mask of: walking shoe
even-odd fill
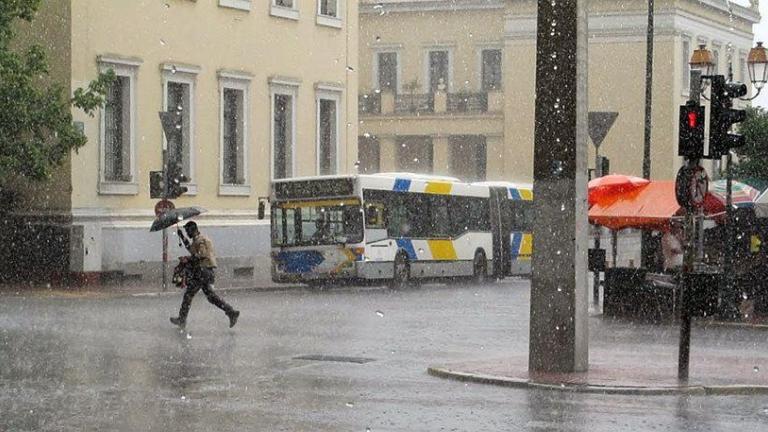
[[[185,321],[178,317],[171,317],[170,320],[171,323],[182,328],[186,327],[185,326]]]
[[[227,314],[229,318],[230,322],[230,328],[234,327],[239,317],[240,313],[239,311],[233,311],[232,313],[228,314]]]

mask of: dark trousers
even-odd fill
[[[229,316],[235,310],[216,294],[213,289],[213,284],[215,280],[214,268],[199,268],[192,271],[192,276],[188,282],[180,309],[179,318],[185,322],[191,305],[192,300],[198,291],[202,290],[209,302],[222,310]]]

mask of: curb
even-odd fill
[[[119,298],[152,298],[181,296],[184,291],[173,286],[165,291],[132,292],[128,290],[122,291],[112,291],[108,289],[97,290],[91,289],[43,289],[14,291],[10,290],[4,291],[0,289],[0,298],[5,296],[22,297],[35,295],[43,297],[67,299],[78,298],[108,299]],[[327,293],[348,291],[352,289],[358,291],[385,290],[387,287],[372,286],[368,287],[346,286],[319,288],[314,288],[299,284],[291,284],[276,286],[254,286],[215,288],[218,293],[257,292],[269,293],[274,292],[302,291],[309,293],[323,292]]]
[[[768,386],[756,385],[703,385],[655,387],[617,386],[582,384],[563,384],[540,383],[521,378],[503,377],[492,375],[457,371],[441,367],[429,367],[426,373],[435,377],[473,383],[493,385],[504,387],[524,389],[534,389],[577,393],[598,394],[633,395],[659,396],[668,395],[713,396],[760,395],[768,395]]]
[[[743,328],[764,330],[768,330],[768,324],[758,323],[737,322],[719,321],[694,321],[694,324],[699,327],[703,327],[705,328],[709,327],[716,328]]]

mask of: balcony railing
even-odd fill
[[[396,113],[411,113],[434,112],[434,94],[399,94],[395,96],[395,105],[394,109]]]
[[[487,93],[483,92],[473,93],[469,92],[455,93],[447,93],[443,91],[438,91],[434,93],[420,94],[413,93],[395,94],[391,92],[376,92],[359,95],[358,108],[361,115],[417,114],[426,113],[434,113],[475,114],[501,111],[503,100],[500,92]]]
[[[358,102],[358,112],[361,114],[381,114],[381,93],[372,93],[370,94],[363,94],[359,95]]]
[[[447,111],[457,113],[488,112],[488,93],[449,93],[447,96]]]

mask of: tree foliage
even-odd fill
[[[768,111],[760,107],[750,107],[746,109],[747,114],[746,120],[740,124],[739,131],[745,138],[746,143],[743,147],[735,149],[739,159],[738,163],[735,167],[735,175],[740,178],[751,178],[764,181],[768,181]]]
[[[10,176],[17,176],[35,180],[42,180],[48,178],[52,170],[63,162],[72,150],[76,150],[87,143],[86,136],[74,125],[71,110],[73,106],[92,116],[97,108],[103,104],[107,88],[114,79],[113,72],[102,74],[85,89],[77,89],[71,98],[61,85],[50,83],[49,68],[43,47],[34,44],[22,50],[14,47],[15,27],[21,21],[32,22],[42,0],[0,0],[0,185]]]

